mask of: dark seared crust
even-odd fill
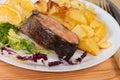
[[[75,43],[71,43],[68,41],[59,36],[55,33],[52,31],[47,27],[40,23],[39,19],[35,17],[39,17],[37,15],[39,14],[37,13],[35,14],[34,14],[31,16],[29,18],[20,28],[19,30],[24,34],[31,38],[32,39],[38,44],[44,47],[45,48],[52,50],[53,50],[57,53],[59,57],[63,58],[64,56],[65,60],[69,60],[72,55],[73,55],[77,48],[77,44]]]

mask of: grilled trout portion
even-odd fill
[[[54,19],[46,15],[39,12],[35,11],[28,19],[20,28],[20,32],[21,32],[29,37],[33,40],[38,44],[43,47],[51,50],[54,50],[59,57],[63,59],[68,61],[71,58],[75,51],[76,51],[79,40],[77,36],[73,33],[67,29],[57,21]]]

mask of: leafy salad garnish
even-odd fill
[[[47,54],[50,52],[48,50],[44,49],[35,49],[35,45],[31,40],[24,38],[22,38],[19,34],[18,36],[18,31],[19,31],[17,26],[16,28],[16,26],[9,23],[0,23],[0,44],[1,42],[0,47],[10,46],[9,47],[17,51],[24,50],[26,54],[30,54],[39,53]]]
[[[4,44],[7,44],[8,42],[8,33],[9,29],[13,29],[17,34],[18,30],[16,26],[9,23],[0,23],[0,42]]]

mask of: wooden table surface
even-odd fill
[[[40,72],[28,70],[16,67],[5,63],[1,61],[0,62],[0,80],[120,80],[120,70],[117,65],[113,57],[111,57],[111,58],[100,64],[90,68],[82,70],[74,71],[70,72],[58,73],[54,73]]]
[[[1,61],[0,62],[0,80],[120,80],[120,70],[117,65],[115,60],[112,56],[111,58],[100,64],[90,68],[82,70],[74,71],[70,72],[58,73],[54,73],[40,72],[28,70],[16,67],[8,64]],[[120,1],[120,0],[113,0],[116,1]],[[95,1],[97,0],[93,0]]]

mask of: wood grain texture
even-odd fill
[[[112,1],[120,10],[120,0],[109,0]],[[98,0],[88,0],[88,1],[93,3],[99,5],[99,4]]]
[[[70,72],[58,73],[54,73],[40,72],[28,70],[16,67],[5,63],[0,61],[0,80],[57,80],[55,79],[60,80],[120,80],[120,70],[117,65],[113,57],[104,62],[100,64],[90,68],[82,70],[74,71]]]
[[[117,65],[118,63],[119,69],[120,67],[120,49],[119,49],[114,56],[114,60],[115,58]]]
[[[120,9],[120,0],[111,0],[116,6]]]

